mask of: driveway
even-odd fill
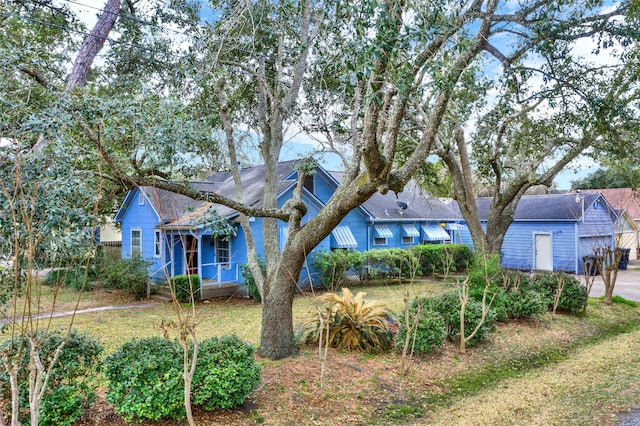
[[[618,295],[627,299],[640,302],[640,260],[629,261],[628,270],[619,270],[613,293],[614,295]],[[604,295],[604,287],[601,275],[597,275],[595,278],[593,287],[590,294],[590,297],[598,297]],[[584,283],[584,277],[578,274],[577,278]]]

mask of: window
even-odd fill
[[[231,265],[230,264],[230,241],[220,238],[216,238],[216,259],[217,263],[222,264],[221,266],[226,269],[230,269]]]
[[[133,228],[135,229],[131,229],[131,233],[130,248],[131,257],[142,257],[142,230],[138,228]]]
[[[413,237],[411,236],[402,236],[402,244],[413,244]]]
[[[162,242],[161,231],[159,230],[155,230],[154,233],[154,257],[161,257],[161,252]]]
[[[385,238],[378,237],[374,237],[374,246],[387,245],[387,239]]]
[[[145,203],[145,197],[143,193],[140,193],[138,196],[138,205],[144,205]]]
[[[310,193],[315,194],[314,180],[314,176],[312,175],[306,175],[304,179],[304,182],[303,187],[309,191]]]

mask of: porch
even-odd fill
[[[227,297],[238,294],[242,296],[248,295],[245,289],[239,284],[240,272],[240,265],[236,262],[226,262],[224,263],[210,263],[202,264],[197,268],[187,270],[189,274],[197,275],[201,277],[200,294],[200,299],[205,300],[220,297]],[[166,302],[171,301],[171,293],[165,277],[165,285],[156,288],[155,294],[151,296],[151,282],[148,283],[147,296],[160,302]],[[171,277],[176,275],[174,266],[172,262],[168,262],[151,274],[152,277],[156,276]]]

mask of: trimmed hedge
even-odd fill
[[[418,259],[413,251],[396,248],[390,249],[381,249],[371,250],[364,253],[364,276],[370,279],[393,278],[411,278],[413,274],[420,277],[422,273]]]
[[[561,272],[543,272],[532,275],[532,283],[536,290],[545,297],[550,311],[552,308],[554,295],[558,286],[559,280],[562,276],[565,282],[563,292],[561,293],[557,309],[573,313],[581,313],[587,304],[588,298],[586,289],[574,276]]]
[[[320,280],[323,288],[333,291],[337,291],[339,289],[347,271],[352,270],[361,276],[364,259],[363,253],[353,250],[335,250],[333,251],[322,251],[314,252],[312,259],[312,265],[320,274]]]
[[[183,348],[177,341],[158,337],[152,337],[129,341],[105,360],[105,376],[109,382],[108,387],[107,399],[127,421],[133,421],[171,419],[180,419],[185,418],[183,368]],[[260,381],[261,366],[255,361],[253,346],[233,335],[203,340],[199,345],[198,358],[192,384],[192,400],[194,404],[208,410],[232,407],[241,404],[257,387]]]
[[[418,322],[411,338],[410,348],[413,348],[414,352],[427,354],[443,343],[447,336],[447,331],[445,321],[442,315],[432,310],[421,309]],[[396,348],[402,348],[405,342],[407,330],[403,315],[396,339]],[[410,325],[414,324],[415,318],[417,311],[416,304],[409,310],[409,317]]]
[[[199,275],[193,274],[191,275],[179,275],[175,276],[170,279],[170,285],[173,291],[175,291],[177,300],[182,303],[190,303],[193,295],[193,301],[200,301],[200,280]]]
[[[411,248],[411,249],[419,259],[421,268],[423,273],[440,274],[466,271],[473,262],[474,256],[472,251],[467,245],[461,244],[431,244],[427,245],[417,245]]]

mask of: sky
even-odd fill
[[[564,171],[559,174],[554,181],[556,189],[570,189],[571,181],[582,178],[594,171],[599,167],[594,161],[586,157],[580,157],[566,167]],[[55,2],[69,6],[90,29],[96,22],[99,11],[104,5],[104,0],[55,0]],[[289,160],[304,157],[313,153],[317,145],[313,140],[298,134],[284,147],[281,160]],[[604,63],[612,59],[606,54],[596,56],[592,54],[596,42],[588,40],[584,40],[574,48],[576,52],[595,62]],[[322,167],[332,170],[342,170],[342,163],[336,155],[325,155]],[[204,7],[202,13],[203,21],[215,14],[209,7]]]

